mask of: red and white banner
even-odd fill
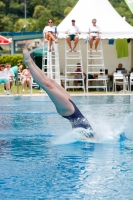
[[[12,42],[12,38],[10,38],[8,39],[0,35],[0,44],[10,44]]]

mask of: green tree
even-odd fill
[[[10,3],[10,8],[9,6],[10,12],[11,13],[13,13],[18,15],[19,17],[21,12],[22,15],[24,11],[24,3],[23,2],[19,3],[19,2],[15,0],[11,0],[12,3]]]
[[[4,13],[5,11],[5,6],[6,6],[1,0],[0,3],[0,13]]]
[[[42,14],[38,19],[36,25],[37,30],[43,30],[44,27],[48,25],[48,21],[49,19],[53,19],[52,14],[51,16],[51,11],[47,9],[45,9],[45,10]]]
[[[34,12],[35,7],[39,5],[44,6],[43,0],[27,0],[28,3],[27,4],[28,16],[31,17],[32,17],[32,16]]]
[[[71,12],[72,8],[73,7],[69,7],[65,8],[64,12],[64,16],[66,16]]]
[[[43,14],[44,12],[45,14],[45,7],[40,5],[39,5],[35,7],[33,15],[34,18],[38,18],[42,16]]]
[[[67,1],[61,0],[47,0],[48,4],[47,7],[50,11],[51,9],[51,12],[52,16],[57,17],[60,19],[64,19],[64,11],[66,7],[73,7],[77,1],[78,0],[72,0],[74,1],[70,0],[65,0]]]
[[[14,31],[18,32],[21,31],[22,28],[24,24],[24,20],[21,19],[21,20],[16,21],[15,25],[14,23]]]
[[[13,24],[10,20],[10,18],[1,14],[0,15],[1,20],[0,23],[1,21],[0,26],[0,32],[3,32],[3,30],[9,32],[7,31],[12,31],[13,27],[12,29],[13,25]]]

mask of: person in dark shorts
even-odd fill
[[[75,20],[74,19],[70,22],[72,22],[72,24],[65,33],[68,34],[66,38],[68,45],[70,49],[69,48],[69,52],[73,51],[76,52],[76,47],[78,43],[79,39],[78,33],[79,34],[80,34],[79,27],[75,25]],[[71,42],[72,41],[74,41],[74,47],[72,47]]]
[[[29,53],[27,49],[25,47],[23,50],[24,61],[25,63],[29,68],[31,73],[34,79],[40,86],[40,87],[44,89],[54,104],[58,113],[63,117],[68,119],[70,122],[72,126],[72,128],[82,128],[87,129],[91,132],[90,137],[93,137],[92,131],[93,132],[92,128],[88,121],[82,114],[71,99],[71,97],[69,93],[61,86],[53,80],[46,76],[42,70],[37,66],[36,65],[31,58]]]

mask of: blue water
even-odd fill
[[[57,114],[55,107],[48,97],[11,97],[7,98],[3,97],[0,98],[0,200],[27,200],[31,199],[36,200],[67,200],[72,199],[76,200],[80,199],[87,200],[133,200],[133,111],[133,96],[97,96],[93,97],[73,97],[74,101],[90,122],[97,136],[97,141],[92,141],[84,140],[80,132],[72,130],[69,122]],[[120,139],[120,133],[124,133],[129,140]]]

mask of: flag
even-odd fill
[[[133,0],[125,0],[125,2],[129,8],[132,13],[133,13]]]

